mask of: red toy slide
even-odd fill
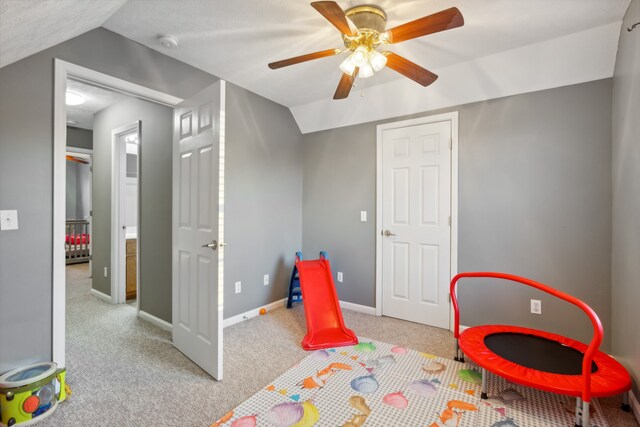
[[[321,253],[321,258],[317,260],[302,261],[300,256],[296,255],[296,267],[298,271],[304,306],[307,326],[307,333],[302,342],[303,349],[312,350],[358,344],[358,340],[354,332],[345,327],[328,259]]]

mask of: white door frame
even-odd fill
[[[65,232],[66,190],[66,110],[65,97],[67,82],[69,77],[163,105],[174,107],[182,101],[182,99],[80,66],[58,59],[54,59],[54,87],[53,108],[54,112],[53,157],[53,223],[52,236],[53,242],[52,269],[52,360],[60,367],[66,367],[65,348],[66,287],[65,276],[65,251],[63,243]]]
[[[111,189],[111,272],[110,278],[111,300],[113,304],[126,303],[126,235],[123,240],[124,203],[126,184],[126,144],[123,137],[134,132],[138,134],[137,179],[137,220],[136,257],[136,307],[138,314],[140,310],[139,273],[141,214],[140,209],[141,205],[140,201],[141,188],[139,179],[142,132],[142,124],[139,120],[133,123],[112,130],[111,143],[111,174],[112,178]],[[125,179],[121,178],[124,167]],[[124,165],[122,161],[123,153],[125,160]]]
[[[451,225],[450,281],[457,274],[458,248],[458,111],[441,114],[377,125],[377,143],[376,147],[377,157],[376,182],[376,259],[375,298],[375,310],[377,317],[382,315],[382,227],[382,165],[383,161],[382,148],[382,139],[384,130],[448,121],[451,123]],[[453,324],[452,318],[453,312],[450,308],[450,319],[449,330]]]

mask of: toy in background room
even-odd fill
[[[30,425],[46,417],[54,412],[58,403],[65,400],[70,392],[66,386],[65,378],[67,369],[58,369],[55,362],[45,362],[28,365],[8,372],[0,376],[0,424],[7,426],[19,425],[24,426]]]

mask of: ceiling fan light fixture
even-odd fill
[[[359,77],[362,78],[368,78],[374,75],[374,70],[370,62],[368,60],[367,62],[359,68]]]
[[[357,67],[363,67],[369,61],[368,49],[365,45],[359,45],[355,50],[351,56],[353,64]]]
[[[326,1],[312,1],[311,6],[318,12],[342,34],[344,49],[329,49],[298,56],[267,64],[269,68],[276,69],[313,60],[336,55],[349,51],[349,55],[340,65],[342,74],[333,99],[338,100],[347,98],[356,77],[369,78],[386,67],[425,87],[436,81],[437,75],[399,55],[389,51],[376,51],[383,45],[387,44],[391,45],[464,26],[464,19],[458,8],[452,7],[411,21],[386,30],[387,16],[383,9],[374,5],[362,5],[353,7],[345,11],[335,0]]]
[[[352,58],[353,55],[349,55],[340,65],[340,69],[345,73],[351,76],[354,72],[356,66],[353,61]]]
[[[78,94],[73,92],[67,91],[65,97],[65,101],[66,105],[70,106],[74,106],[84,104],[86,101],[84,97]]]
[[[371,50],[369,53],[369,61],[374,71],[377,72],[383,69],[387,62],[387,57],[379,52],[375,50]]]

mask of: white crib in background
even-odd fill
[[[91,239],[89,225],[91,224],[86,220],[67,220],[65,230],[65,244],[66,264],[73,264],[77,263],[88,262],[91,256]]]

